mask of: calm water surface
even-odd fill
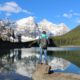
[[[59,47],[55,48],[57,47],[52,48],[54,47],[49,47],[48,50],[48,63],[52,66],[58,66],[56,65],[60,66],[53,71],[63,72],[67,72],[80,74],[80,47],[63,47],[65,48],[61,47],[62,48]],[[26,58],[28,63],[31,63],[31,61],[34,61],[34,64],[38,62],[39,54],[39,48],[35,47],[37,48],[31,47],[33,48],[25,48],[11,49],[6,49],[0,50],[0,58],[3,59],[4,58],[8,60],[9,61],[10,59],[12,63],[19,61],[17,60],[23,60],[21,59]],[[65,66],[63,66],[64,63]],[[56,64],[57,63],[59,64]]]

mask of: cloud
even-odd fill
[[[6,13],[5,15],[8,17],[9,16],[11,16],[11,13]]]
[[[24,10],[21,11],[28,14],[32,14],[30,11],[22,9]]]
[[[78,16],[80,16],[80,13],[73,13],[73,15]]]
[[[54,16],[58,18],[62,16],[59,15]]]
[[[30,14],[32,13],[27,10],[23,9],[15,2],[7,2],[5,3],[0,5],[0,11],[4,11],[10,13],[18,13],[22,12],[25,13]]]
[[[69,12],[73,12],[72,8]]]
[[[74,10],[70,10],[68,13],[64,13],[62,16],[66,18],[78,17],[80,16],[80,13],[74,12],[72,11]]]
[[[69,13],[65,13],[64,12],[63,17],[69,18],[72,18],[73,14]]]
[[[76,22],[80,24],[80,19],[77,19]]]

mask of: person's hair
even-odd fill
[[[46,34],[46,31],[41,32],[44,34]]]

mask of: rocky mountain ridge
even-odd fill
[[[64,23],[56,24],[53,23],[45,19],[44,19],[38,23],[36,22],[34,17],[31,16],[29,17],[18,20],[15,22],[14,23],[9,20],[7,21],[8,20],[0,21],[0,32],[3,37],[4,35],[4,38],[7,38],[7,37],[11,39],[11,40],[15,39],[9,35],[11,35],[14,34],[15,38],[18,39],[19,34],[21,37],[21,41],[23,42],[33,40],[40,36],[41,32],[45,30],[47,32],[48,36],[59,36],[64,34],[68,32],[69,30],[69,29]],[[19,40],[14,40],[14,41],[18,41]],[[10,39],[6,39],[8,40]]]
[[[53,23],[45,19],[44,19],[38,23],[35,21],[34,17],[27,17],[29,18],[24,18],[17,21],[16,23],[17,25],[16,30],[18,31],[22,31],[26,32],[23,30],[28,30],[30,32],[34,32],[35,34],[36,31],[40,31],[41,32],[45,30],[48,34],[52,34],[52,36],[55,36],[62,35],[68,32],[69,30],[69,29],[64,23],[56,24]]]

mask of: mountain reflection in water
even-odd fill
[[[4,68],[8,69],[7,70],[7,71],[14,72],[14,71],[18,74],[25,76],[29,76],[27,77],[31,78],[32,74],[35,70],[35,68],[38,62],[39,56],[39,52],[37,48],[23,48],[19,49],[11,49],[7,51],[6,49],[6,56],[4,51],[4,53],[3,53],[4,55],[1,55],[0,53],[1,57],[2,63],[4,63]],[[80,68],[80,63],[76,61],[80,61],[78,60],[80,60],[80,55],[79,51],[70,51],[72,52],[68,51],[50,51],[49,49],[48,54],[48,64],[52,66],[52,70],[60,72],[68,72],[80,74],[80,70],[79,66]],[[6,70],[2,69],[4,70],[0,70],[0,72],[3,71],[3,72]],[[77,62],[78,66],[75,65],[76,62]],[[44,60],[43,61],[44,63]]]

